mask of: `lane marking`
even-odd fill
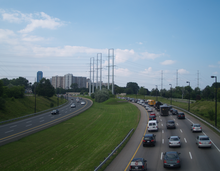
[[[182,132],[182,130],[180,129],[181,134]]]
[[[179,124],[177,123],[176,123],[177,125]]]
[[[213,144],[220,153],[220,150],[211,139],[209,140],[212,142],[212,146]],[[203,131],[202,133],[207,136]]]
[[[185,137],[184,140],[186,144],[187,142],[186,138]]]
[[[164,139],[162,139],[162,144],[164,144]]]
[[[164,133],[164,130],[162,130],[162,133]]]
[[[11,130],[4,133],[9,133],[15,130]]]
[[[9,128],[17,127],[16,126],[18,125],[14,125]]]
[[[163,126],[163,124],[160,125]]]
[[[142,145],[143,139],[145,137],[142,137],[138,147],[137,148],[134,154],[128,164],[124,170],[125,171],[127,170],[130,165],[131,162],[135,156],[140,147],[141,143]],[[146,126],[144,134],[145,135],[147,130],[147,126]],[[149,119],[149,117],[147,120],[148,123]]]
[[[27,127],[33,125],[31,124],[27,125],[25,126]]]
[[[192,158],[191,152],[190,151],[189,153],[191,160]]]
[[[163,157],[163,152],[161,152],[161,161]]]

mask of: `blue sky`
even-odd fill
[[[215,81],[209,76],[216,75],[220,80],[220,40],[220,1],[216,0],[209,1],[205,0],[116,0],[109,1],[99,0],[64,1],[49,0],[45,1],[39,0],[0,0],[0,78],[16,78],[20,76],[27,78],[32,84],[35,80],[37,71],[43,71],[44,77],[49,78],[56,75],[62,76],[71,72],[74,76],[84,76],[89,78],[90,74],[90,58],[95,57],[95,68],[98,53],[102,53],[102,81],[107,82],[107,78],[108,49],[114,48],[115,75],[114,83],[120,86],[126,86],[127,82],[137,82],[139,86],[143,86],[150,90],[155,87],[169,89],[169,83],[172,87],[179,86],[187,86],[186,81],[189,81],[192,88],[199,86],[203,90],[207,85],[211,85]]]

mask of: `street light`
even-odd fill
[[[217,127],[217,76],[211,76],[211,78],[215,78],[215,127]]]
[[[158,101],[157,90],[157,84],[156,87],[156,101]]]
[[[172,104],[172,84],[168,84],[171,86],[171,106]]]
[[[189,92],[189,98],[188,107],[188,111],[190,111],[190,90]],[[188,81],[185,82],[188,83],[189,83],[189,88],[190,86],[190,82]]]

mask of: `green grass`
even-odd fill
[[[34,113],[35,109],[35,97],[33,96],[24,96],[24,98],[14,99],[16,98],[9,98],[5,99],[6,101],[5,108],[4,110],[0,110],[0,121],[2,121],[10,119],[15,118],[29,114]],[[57,106],[57,98],[58,97],[54,96],[50,98],[45,98],[41,96],[37,96],[36,99],[36,112],[42,111],[47,109],[51,108],[51,103],[55,104],[54,105],[54,107]],[[66,102],[66,100],[60,98],[59,103],[60,105]]]
[[[104,159],[122,140],[132,128],[136,128],[139,122],[140,116],[140,112],[137,107],[129,103],[118,102],[118,99],[111,99],[103,103],[94,103],[92,107],[79,115],[57,125],[29,136],[17,141],[0,147],[0,170],[43,170],[86,170],[94,170],[94,167],[99,165]]]

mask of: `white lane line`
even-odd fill
[[[189,153],[191,160],[192,158],[191,152],[190,151]]]
[[[195,124],[189,119],[187,118],[186,119],[190,121],[188,122],[192,122],[190,123]]]
[[[160,125],[163,126],[163,124]]]
[[[15,130],[11,130],[6,132],[4,133],[8,133],[13,131]]]
[[[184,140],[186,144],[187,142],[186,138],[185,137]]]
[[[162,122],[162,119],[159,120]]]
[[[38,119],[43,119],[45,117],[42,117]]]
[[[18,125],[14,125],[9,128],[17,127],[16,126]]]
[[[42,122],[44,122],[44,120],[39,121]]]
[[[33,121],[28,121],[25,123],[29,123]]]
[[[175,117],[173,120],[175,121]]]
[[[220,150],[211,139],[209,140],[212,142],[212,146],[213,144],[220,153]],[[202,133],[207,136],[204,132]]]
[[[178,123],[175,124],[178,125]]]
[[[162,130],[162,133],[164,133],[164,130]]]
[[[162,144],[164,144],[164,139],[162,139]]]
[[[182,130],[180,129],[181,134],[182,132]]]
[[[32,125],[33,124],[30,124],[28,125],[25,126],[28,127]]]
[[[161,152],[161,161],[163,157],[163,152]]]

